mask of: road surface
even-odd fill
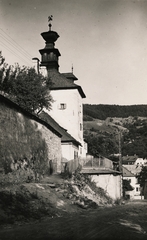
[[[40,222],[32,222],[27,224],[19,225],[4,226],[0,228],[0,240],[45,240],[64,239],[77,240],[84,239],[82,240],[97,239],[111,239],[124,240],[147,239],[147,200],[141,200],[139,201],[130,202],[124,205],[111,207],[107,207],[94,210],[83,210],[78,213],[66,214],[66,216],[49,218],[45,219]]]

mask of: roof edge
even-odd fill
[[[62,137],[61,133],[60,133],[46,122],[34,114],[29,112],[21,107],[17,104],[11,101],[11,100],[0,94],[0,100],[1,100],[5,103],[12,106],[14,108],[18,111],[24,114],[29,117],[29,118],[38,122],[42,124],[47,127],[47,128],[53,132],[58,136],[61,138]]]
[[[77,86],[73,86],[61,87],[52,87],[54,86],[50,87],[50,90],[57,90],[64,89],[62,90],[71,89],[78,89],[79,92],[82,98],[86,98],[86,96],[82,89],[78,84]]]

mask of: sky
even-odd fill
[[[32,66],[37,64],[31,59],[34,57],[41,59],[39,49],[45,48],[45,43],[40,34],[48,30],[48,16],[53,15],[52,30],[57,32],[60,36],[57,41],[55,47],[59,49],[61,56],[59,59],[59,72],[71,72],[72,66],[74,74],[79,80],[75,82],[82,87],[86,95],[86,99],[82,103],[97,104],[111,104],[124,105],[147,104],[147,0],[30,0],[0,0],[0,49],[7,63],[11,65],[17,62],[21,65]]]

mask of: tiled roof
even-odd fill
[[[127,165],[123,164],[123,168],[124,167],[130,171],[132,173],[136,175],[136,174],[140,173],[140,172],[142,168],[141,166],[133,165],[135,164],[131,165],[125,164]]]
[[[138,156],[136,155],[132,156],[123,156],[122,159],[123,162],[135,162],[137,160]]]
[[[53,69],[49,70],[49,76],[52,82],[52,86],[50,88],[51,90],[66,89],[77,89],[79,92],[82,98],[85,98],[86,97],[81,87],[81,86],[78,85],[66,78],[63,74],[59,73],[56,69]]]
[[[123,166],[122,165],[122,169],[123,177],[135,177],[135,175],[133,173]]]
[[[68,79],[70,79],[74,81],[79,79],[71,72],[67,73],[62,73],[62,75]]]
[[[81,143],[79,142],[68,133],[67,130],[61,127],[49,114],[43,111],[40,115],[39,115],[41,119],[42,119],[53,127],[62,135],[61,140],[62,144],[64,142],[71,142],[75,144],[77,146],[81,145]]]

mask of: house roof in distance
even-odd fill
[[[135,175],[125,167],[123,165],[122,168],[123,177],[135,177]]]
[[[72,79],[71,79],[71,75],[70,74],[70,78],[65,76],[65,74],[63,74],[59,73],[56,69],[51,69],[48,71],[48,75],[51,80],[52,84],[50,88],[50,90],[68,89],[77,89],[79,92],[82,98],[85,98],[86,96],[81,87],[81,86],[78,85],[73,82],[75,81],[71,80],[74,78],[73,76]]]
[[[67,130],[61,127],[49,114],[43,111],[43,112],[38,116],[42,119],[56,129],[57,129],[58,132],[62,135],[61,140],[62,143],[67,142],[71,142],[77,146],[81,145],[81,143],[79,142],[68,133]]]
[[[122,159],[122,163],[125,164],[133,163],[134,161],[134,164],[138,157],[137,155],[136,155],[132,156],[123,156]]]
[[[137,174],[141,172],[142,167],[140,166],[134,165],[136,164],[131,165],[125,164],[127,165],[123,164],[123,166],[131,172],[136,175]]]

